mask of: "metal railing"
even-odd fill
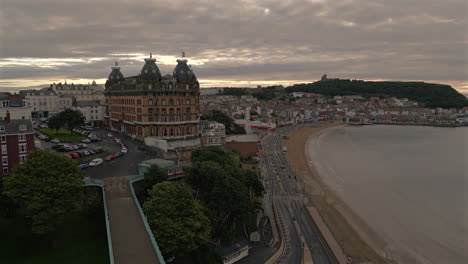
[[[130,177],[129,182],[132,195],[133,198],[137,208],[142,219],[146,230],[149,236],[156,253],[158,259],[160,264],[164,264],[166,263],[163,257],[159,247],[151,229],[147,220],[147,218],[143,211],[134,191],[133,183],[144,179],[140,176],[135,176],[131,178]]]
[[[114,258],[112,242],[111,234],[110,229],[110,225],[108,211],[106,199],[106,195],[104,187],[104,183],[102,180],[92,179],[86,177],[83,179],[85,187],[86,186],[96,186],[101,188],[102,190],[102,196],[105,215],[106,229],[108,245],[109,255],[110,264],[114,264]]]

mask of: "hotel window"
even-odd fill
[[[190,85],[186,84],[186,90],[189,90],[189,86]]]
[[[1,143],[5,143],[6,141],[6,136],[2,135],[1,138]]]
[[[3,168],[3,174],[8,174],[8,167],[4,167],[6,168]]]
[[[26,155],[19,155],[20,162],[24,162],[26,159]]]
[[[21,141],[26,141],[26,135],[22,134],[21,133],[18,137],[18,139],[21,143]]]
[[[190,100],[188,98],[186,101],[186,105],[190,105]]]
[[[19,144],[19,153],[26,153],[27,151],[27,149],[26,144]]]
[[[25,131],[26,129],[26,125],[20,125],[19,128],[20,131]]]
[[[166,128],[164,128],[163,127],[162,132],[163,135],[161,136],[166,137],[167,136],[167,132]]]
[[[170,136],[173,137],[174,135],[174,130],[172,127],[170,130]]]
[[[181,134],[181,129],[179,128],[177,128],[177,136],[180,136]]]
[[[191,129],[192,128],[188,127],[186,129],[186,135],[191,135]]]
[[[0,132],[4,132],[5,131],[5,127],[4,126],[0,126]]]
[[[153,105],[153,100],[149,99],[151,100],[148,100],[148,104],[151,105]]]
[[[1,148],[1,153],[3,154],[7,154],[7,145],[2,145]]]
[[[161,105],[166,105],[166,100],[164,98],[161,102]]]
[[[2,164],[4,165],[8,165],[8,158],[9,157],[5,156],[3,157],[2,158]]]

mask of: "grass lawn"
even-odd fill
[[[88,264],[109,263],[108,249],[105,224],[104,219],[104,212],[91,215],[79,214],[75,215],[71,215],[67,218],[64,226],[60,228],[56,234],[49,237],[33,237],[25,232],[21,221],[10,220],[6,220],[0,217],[0,232],[2,236],[0,240],[0,263],[33,264],[80,264],[84,263]]]
[[[78,141],[86,138],[74,132],[64,129],[59,129],[57,132],[55,129],[47,128],[42,128],[38,130],[40,131],[51,138],[56,138],[60,140],[61,141]]]

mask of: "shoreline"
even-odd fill
[[[342,123],[325,123],[317,127],[307,127],[294,130],[288,133],[289,139],[285,140],[285,145],[288,149],[286,156],[289,163],[298,176],[302,176],[305,183],[305,190],[307,198],[313,201],[325,222],[333,234],[344,250],[345,254],[352,257],[355,263],[362,263],[366,262],[375,263],[393,263],[393,261],[384,257],[386,244],[380,236],[370,229],[368,225],[333,191],[324,182],[311,160],[310,153],[308,146],[322,134],[334,128],[346,125]]]

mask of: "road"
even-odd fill
[[[108,137],[107,135],[110,131],[103,129],[97,129],[92,132],[102,139],[102,142],[98,142],[100,146],[112,153],[120,152],[121,145],[113,141],[114,137],[118,138],[124,143],[128,150],[128,153],[112,161],[104,161],[103,164],[96,167],[91,167],[87,169],[86,176],[93,178],[101,179],[109,177],[115,177],[133,175],[138,174],[138,164],[145,159],[145,153],[138,149],[138,143],[126,137],[124,137],[119,133],[112,133],[113,137]],[[92,148],[94,143],[88,144]]]
[[[267,194],[265,197],[271,199],[275,205],[283,224],[281,232],[285,241],[285,251],[277,263],[302,263],[303,252],[302,245],[302,236],[304,240],[304,246],[307,246],[311,254],[315,264],[332,264],[332,261],[318,237],[311,218],[303,206],[302,187],[300,180],[295,177],[290,168],[282,151],[282,135],[287,134],[287,131],[295,128],[287,127],[289,128],[280,128],[275,131],[265,135],[261,141],[265,154],[262,161],[265,165],[267,173],[267,182],[266,186]]]

